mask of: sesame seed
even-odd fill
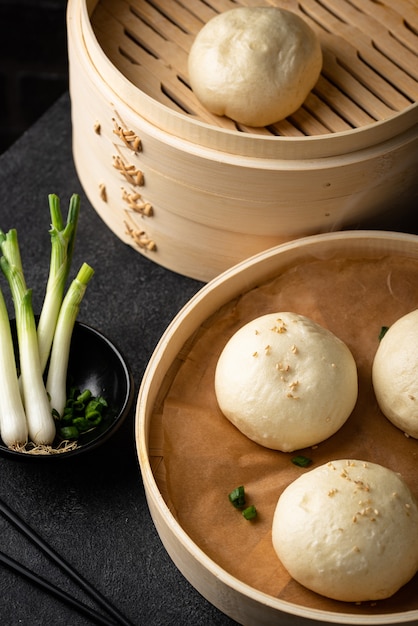
[[[285,365],[284,364],[280,362],[275,364],[276,369],[282,372],[287,372],[290,370],[290,366],[288,365],[289,364]]]
[[[284,321],[279,318],[276,321],[276,325],[270,329],[272,331],[280,334],[286,332],[286,325]]]

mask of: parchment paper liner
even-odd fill
[[[381,327],[389,325],[405,313],[418,307],[418,264],[416,260],[398,257],[387,257],[376,259],[343,259],[307,261],[229,303],[207,321],[179,355],[179,368],[165,397],[162,414],[156,413],[151,422],[151,437],[160,443],[163,460],[155,477],[168,505],[187,534],[215,562],[238,579],[261,591],[290,602],[315,609],[356,614],[372,614],[408,611],[418,609],[417,576],[391,598],[383,601],[354,604],[333,601],[309,591],[291,579],[273,551],[271,543],[271,521],[278,496],[285,487],[302,473],[332,459],[351,458],[374,461],[401,473],[418,498],[417,462],[418,441],[407,437],[382,415],[376,403],[371,382],[371,366]],[[297,468],[290,460],[295,455],[269,450],[250,441],[228,422],[217,406],[213,385],[214,372],[219,355],[228,338],[247,321],[266,312],[294,311],[308,316],[331,330],[349,346],[357,362],[359,377],[359,397],[355,410],[338,433],[313,448],[299,451],[314,461],[308,469]],[[228,493],[242,483],[245,487],[249,502],[257,505],[258,519],[249,523],[228,501]]]

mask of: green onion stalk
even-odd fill
[[[60,309],[51,350],[46,387],[50,400],[53,413],[61,417],[65,408],[67,397],[67,373],[72,334],[74,326],[87,286],[93,275],[94,271],[87,263],[83,263],[77,275],[71,283],[64,298]]]
[[[4,444],[11,448],[17,448],[26,446],[28,438],[28,429],[26,417],[19,386],[13,342],[8,312],[2,291],[0,290],[0,433]]]
[[[49,357],[56,325],[65,290],[66,281],[68,277],[72,259],[80,206],[80,198],[77,194],[73,194],[70,200],[66,223],[64,223],[58,196],[54,194],[48,195],[51,219],[51,227],[50,231],[51,245],[50,267],[43,305],[41,310],[37,328],[41,365],[43,373]]]
[[[0,243],[2,254],[0,261],[1,268],[9,284],[11,290],[15,312],[24,408],[26,414],[29,436],[36,445],[51,445],[56,435],[55,425],[48,397],[43,379],[35,318],[32,303],[32,291],[27,288],[24,275],[16,229],[12,229],[6,234],[0,232]]]

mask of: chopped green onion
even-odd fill
[[[379,336],[378,337],[379,341],[382,340],[385,335],[389,329],[389,327],[387,326],[382,326],[380,330]]]
[[[100,400],[92,399],[94,400],[90,400],[86,407],[85,413],[87,418],[92,415],[96,414],[100,414],[102,406],[103,406],[102,402]]]
[[[239,486],[229,493],[229,499],[232,504],[235,508],[242,508],[244,507],[246,503],[245,494],[245,490],[243,486]]]
[[[67,372],[72,333],[79,310],[80,305],[85,293],[87,286],[93,275],[94,271],[87,263],[83,263],[76,277],[70,285],[62,303],[57,322],[51,353],[46,386],[50,399],[52,408],[60,415],[63,413],[67,398]]]
[[[62,427],[60,430],[60,436],[64,439],[78,439],[79,435],[79,430],[74,426],[65,426],[67,427]]]
[[[243,510],[242,513],[242,515],[246,518],[244,519],[250,520],[255,519],[257,516],[257,511],[255,506],[253,505],[251,505]]]
[[[1,268],[9,284],[12,294],[15,312],[24,406],[28,425],[29,436],[36,445],[48,445],[53,442],[55,435],[55,425],[43,379],[43,374],[40,361],[39,346],[35,320],[32,303],[32,291],[26,288],[16,229],[11,229],[7,234],[1,233],[0,244],[3,255],[0,260]]]
[[[51,239],[51,247],[50,266],[44,301],[42,306],[37,329],[42,372],[45,369],[50,352],[59,312],[63,300],[65,287],[71,264],[80,206],[80,198],[76,193],[71,196],[66,224],[64,225],[59,198],[54,194],[49,194],[49,200],[51,223],[50,235]]]
[[[85,408],[85,402],[84,402],[78,400],[74,400],[76,401],[72,401],[71,406],[73,412],[79,412],[84,410]]]
[[[291,459],[292,463],[300,467],[305,467],[309,466],[312,462],[313,461],[309,458],[305,456],[301,455],[297,455]]]
[[[82,417],[78,417],[72,420],[74,421],[72,422],[73,426],[77,428],[79,432],[83,432],[88,430],[91,427],[87,419]]]
[[[105,417],[105,411],[108,406],[107,401],[101,396],[94,397],[89,389],[81,393],[73,386],[69,391],[67,401],[64,409],[62,419],[57,414],[59,435],[63,438],[71,438],[67,436],[69,426],[73,429],[71,437],[75,439],[82,433],[90,431],[100,424]],[[84,398],[88,402],[79,402],[78,398]],[[74,435],[76,431],[79,435]],[[73,398],[77,398],[76,402]]]
[[[0,289],[0,433],[4,444],[11,448],[15,448],[23,446],[27,443],[28,435],[28,428],[19,385],[12,337],[8,313],[2,291]]]
[[[91,391],[87,389],[88,390],[84,390],[81,394],[77,394],[76,401],[80,403],[84,403],[89,400],[92,396],[92,395]]]

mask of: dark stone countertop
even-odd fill
[[[0,457],[0,496],[29,522],[100,590],[108,596],[135,625],[158,626],[170,625],[225,625],[234,623],[205,600],[183,577],[171,561],[159,539],[148,510],[134,445],[134,411],[111,440],[94,453],[73,463],[43,464],[21,463]],[[98,328],[114,341],[126,356],[133,373],[137,390],[147,363],[161,335],[174,316],[203,284],[159,267],[123,243],[105,226],[88,201],[79,182],[72,159],[70,101],[66,93],[49,111],[0,158],[0,227],[4,232],[13,227],[18,230],[27,282],[34,290],[34,309],[39,311],[41,292],[47,278],[49,253],[49,224],[48,193],[57,193],[65,210],[71,193],[80,193],[81,211],[74,261],[74,268],[86,261],[96,269],[78,318]],[[0,566],[0,622],[6,626],[32,626],[48,624],[82,625],[90,623],[87,619]],[[62,582],[63,576],[0,516],[1,550],[23,561],[43,576]],[[411,200],[411,212],[405,216],[393,216],[370,227],[416,232],[416,200]],[[83,595],[74,590],[75,595],[88,602]]]

